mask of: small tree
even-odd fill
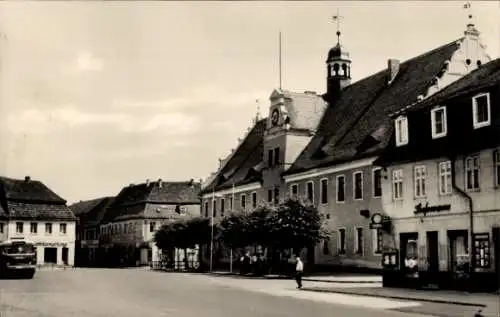
[[[311,204],[302,201],[298,199],[289,198],[278,207],[269,220],[271,223],[269,226],[273,244],[281,250],[288,249],[298,250],[315,245],[327,236],[327,233],[323,226],[323,219],[316,207]]]

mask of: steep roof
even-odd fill
[[[145,208],[149,204],[163,204],[167,205],[200,204],[199,195],[201,188],[201,184],[193,181],[177,182],[171,182],[159,181],[155,182],[145,183],[124,187],[120,192],[113,200],[103,218],[103,222],[109,222],[114,220],[121,216],[125,215],[139,217],[144,217]]]
[[[374,155],[386,146],[392,132],[390,114],[416,100],[419,95],[424,95],[433,82],[434,78],[441,73],[445,65],[445,61],[450,60],[453,54],[459,47],[459,39],[402,63],[397,74],[391,83],[387,84],[388,73],[387,69],[347,86],[343,91],[339,99],[329,105],[318,127],[317,133],[285,174],[297,173],[314,168],[321,167]]]
[[[430,107],[439,103],[440,102],[472,93],[487,88],[500,84],[500,58],[496,59],[484,64],[470,73],[454,82],[428,98],[408,108],[405,112],[411,112]]]
[[[74,220],[75,217],[70,209],[66,205],[66,201],[51,190],[47,186],[41,182],[36,180],[32,180],[28,177],[23,180],[14,179],[5,177],[0,177],[0,188],[1,204],[2,208],[9,218],[14,219],[52,220]]]
[[[204,188],[204,192],[210,192],[215,189],[218,190],[231,187],[234,182],[234,186],[241,185],[255,181],[259,181],[261,178],[260,172],[258,166],[262,162],[263,150],[263,139],[267,121],[267,117],[258,121],[250,131],[230,159],[220,171],[218,171],[216,177]]]
[[[94,199],[91,200],[83,201],[70,205],[69,208],[74,212],[75,216],[79,218],[81,223],[88,224],[97,224],[101,222],[109,206],[113,201],[115,197],[103,197]]]

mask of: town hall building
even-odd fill
[[[479,38],[479,33],[470,22],[462,37],[403,62],[393,58],[387,59],[387,68],[358,81],[351,83],[351,58],[346,48],[341,45],[340,30],[336,45],[327,52],[326,65],[326,93],[322,94],[311,92],[297,93],[279,89],[274,90],[270,97],[269,114],[266,118],[258,120],[232,153],[220,163],[219,168],[202,187],[202,214],[219,218],[231,211],[245,210],[250,211],[262,203],[277,204],[288,196],[301,196],[313,203],[325,217],[325,224],[332,235],[306,254],[306,268],[311,269],[381,270],[381,254],[384,243],[384,236],[381,230],[371,226],[371,219],[376,213],[385,216],[384,204],[386,193],[382,185],[384,174],[382,168],[373,164],[389,143],[394,129],[390,115],[415,102],[425,100],[453,82],[490,61]]]

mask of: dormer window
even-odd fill
[[[473,102],[473,122],[474,130],[485,126],[489,126],[491,121],[490,112],[490,97],[488,93],[485,93],[474,96],[472,100]]]
[[[396,146],[400,146],[408,144],[408,122],[407,117],[401,116],[395,120],[396,145]]]
[[[446,136],[447,132],[446,107],[439,107],[431,110],[432,137],[433,139],[438,138],[445,136]]]

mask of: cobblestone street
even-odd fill
[[[446,310],[447,305],[423,305],[417,302],[402,301],[337,294],[325,294],[295,290],[293,281],[285,280],[252,280],[189,274],[172,274],[136,269],[69,269],[65,270],[43,270],[38,272],[34,280],[1,280],[1,307],[2,317],[28,317],[37,316],[44,317],[89,316],[93,317],[166,316],[186,317],[197,316],[247,317],[264,316],[372,316],[370,317],[389,316],[399,317],[410,315],[400,310],[427,315],[440,315],[435,312]],[[472,316],[472,308],[458,307],[454,316]],[[322,282],[308,282],[309,285],[320,286]]]

